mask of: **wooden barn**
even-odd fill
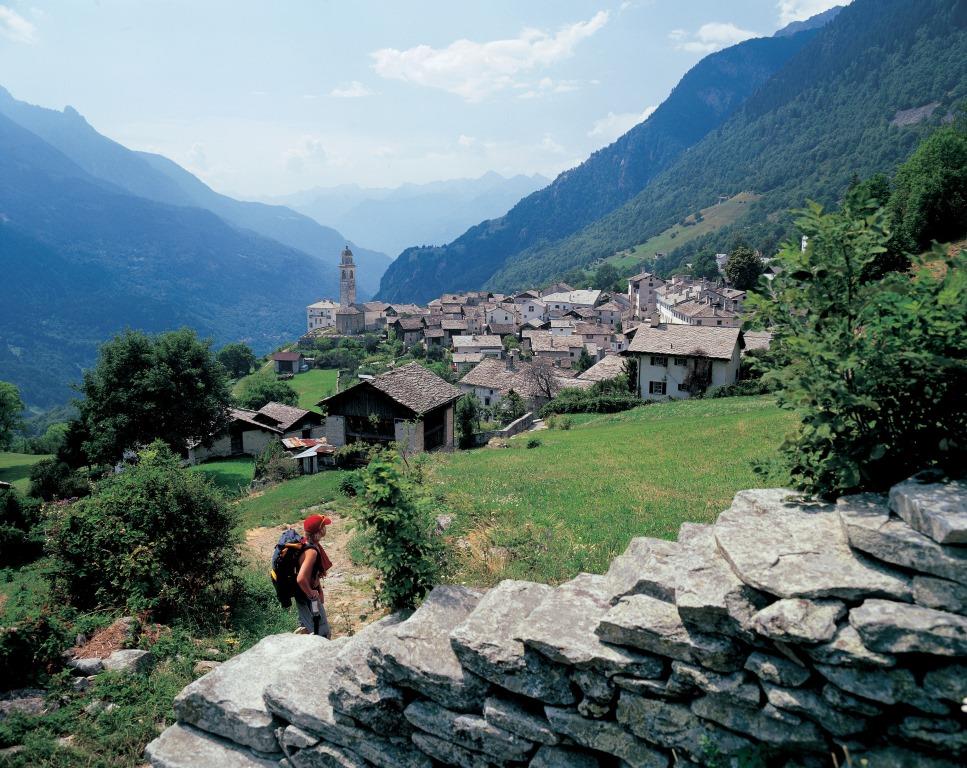
[[[412,452],[453,448],[455,404],[462,394],[460,390],[417,363],[411,363],[355,385],[318,403],[327,410],[326,439],[331,445],[340,446],[355,442],[382,444],[398,441],[408,445]]]

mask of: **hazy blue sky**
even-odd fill
[[[340,183],[387,186],[496,172],[557,174],[613,140],[664,99],[683,74],[705,54],[751,36],[772,34],[777,28],[835,5],[837,0],[643,0],[525,2],[521,0],[447,1],[211,0],[0,0],[0,81],[16,98],[56,109],[72,104],[99,131],[132,148],[159,152],[190,169],[220,191],[251,198]]]

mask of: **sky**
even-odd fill
[[[0,83],[18,99],[54,109],[72,105],[101,133],[133,149],[163,153],[219,191],[246,199],[262,199],[314,187],[344,184],[377,187],[479,176],[491,170],[505,175],[540,173],[549,177],[576,165],[645,118],[694,64],[707,54],[750,37],[762,36],[835,5],[837,0],[502,0],[355,0],[349,3],[326,0],[0,0]]]

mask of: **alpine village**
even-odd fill
[[[1,2],[0,178],[0,768],[950,768],[967,765],[967,1],[956,0],[779,0],[526,4],[126,3]]]

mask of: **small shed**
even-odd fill
[[[277,374],[290,373],[298,373],[308,368],[302,353],[286,351],[274,353],[271,357],[274,364],[274,369]]]
[[[326,437],[330,445],[340,446],[350,443],[388,444],[395,441],[404,442],[413,452],[453,448],[455,403],[462,394],[460,390],[418,363],[411,363],[354,385],[318,402],[327,409]]]

